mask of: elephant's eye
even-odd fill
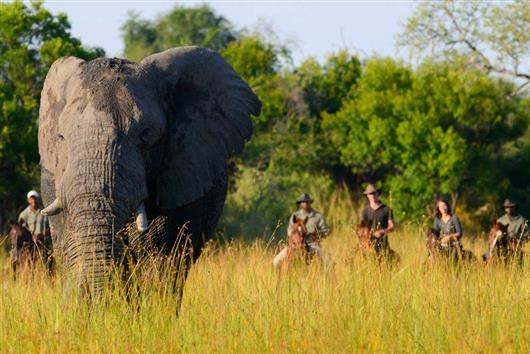
[[[64,136],[61,134],[57,134],[58,141],[59,140],[64,140]]]

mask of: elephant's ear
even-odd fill
[[[212,188],[215,178],[226,170],[226,159],[241,152],[245,142],[251,137],[252,129],[251,115],[258,115],[261,108],[261,102],[248,86],[219,54],[207,49],[195,47],[184,47],[169,50],[145,58],[141,63],[151,80],[155,80],[159,95],[167,115],[167,142],[162,169],[157,181],[157,198],[159,206],[164,209],[175,208],[197,200]]]
[[[58,160],[56,147],[58,136],[58,122],[59,118],[66,106],[72,90],[69,84],[72,77],[79,72],[79,67],[85,61],[75,57],[62,57],[54,62],[50,68],[46,77],[41,95],[39,115],[39,131],[38,135],[39,147],[39,151],[41,158],[41,166],[51,173],[55,173],[58,167]]]

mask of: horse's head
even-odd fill
[[[370,235],[371,231],[370,227],[365,221],[361,221],[361,223],[353,225],[355,231],[360,238],[370,238],[371,234]]]
[[[8,233],[12,247],[20,248],[24,242],[30,242],[32,239],[31,233],[22,225],[18,222],[14,221],[10,221],[9,226],[9,231]]]
[[[433,228],[428,228],[427,231],[426,236],[427,234],[427,238],[439,238],[440,236],[440,231]]]
[[[293,246],[298,247],[302,246],[304,240],[308,235],[306,224],[309,217],[305,217],[304,219],[298,218],[294,214],[292,220],[293,226],[290,236],[289,234],[289,243]]]
[[[21,235],[23,228],[18,222],[11,220],[9,223],[9,231],[8,233],[11,239],[18,236]]]
[[[362,252],[367,252],[371,250],[371,242],[372,232],[370,227],[369,224],[362,220],[360,224],[353,225],[355,231],[358,237]]]
[[[506,235],[508,230],[508,225],[504,225],[501,223],[495,220],[492,224],[492,228],[490,230],[488,239],[491,240],[495,238],[499,239]]]
[[[436,247],[438,242],[440,238],[440,232],[437,230],[433,228],[428,228],[426,234],[426,245],[429,251],[429,253],[432,257],[432,254],[436,252]]]

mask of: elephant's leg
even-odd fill
[[[223,173],[217,177],[216,182],[210,191],[200,199],[183,207],[175,209],[168,213],[166,243],[172,250],[178,252],[179,269],[175,279],[173,288],[178,293],[179,299],[179,303],[182,297],[185,280],[189,271],[190,267],[200,256],[205,243],[212,238],[218,223],[222,211],[226,196],[227,188],[227,176],[224,170]]]
[[[225,170],[223,173],[218,175],[211,190],[198,200],[183,207],[171,211],[169,218],[170,226],[168,227],[170,243],[174,245],[178,240],[177,239],[183,225],[186,225],[186,234],[189,235],[189,240],[192,246],[191,261],[196,261],[199,257],[202,251],[204,244],[212,238],[220,218],[226,197],[227,187],[227,175]]]

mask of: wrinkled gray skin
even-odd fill
[[[158,237],[162,241],[158,246],[168,253],[174,246],[179,229],[187,221],[193,247],[192,260],[197,258],[205,241],[212,235],[223,207],[227,186],[226,159],[241,152],[245,141],[251,137],[252,127],[250,115],[259,115],[261,103],[251,90],[219,55],[212,51],[195,47],[183,47],[152,55],[137,63],[121,59],[100,58],[89,62],[73,57],[60,58],[51,66],[42,91],[39,126],[39,147],[42,169],[42,192],[45,206],[57,200],[60,206],[50,218],[55,251],[59,256],[68,274],[74,275],[81,287],[97,295],[109,279],[106,270],[123,256],[123,241],[115,234],[134,221],[134,212],[144,201],[148,219],[163,218],[166,232]]]

